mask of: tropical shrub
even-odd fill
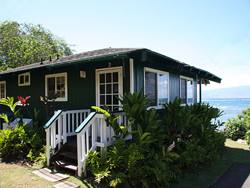
[[[26,157],[32,161],[36,160],[37,157],[41,157],[41,153],[43,149],[43,145],[45,141],[42,131],[42,127],[39,127],[37,119],[40,112],[35,110],[34,115],[35,113],[34,120],[34,130],[29,129],[28,125],[22,121],[22,115],[20,112],[21,108],[17,109],[17,105],[20,104],[23,106],[27,104],[26,101],[28,98],[24,99],[20,96],[18,101],[14,103],[14,98],[8,98],[0,99],[0,104],[8,106],[15,116],[11,119],[18,118],[21,120],[17,124],[14,129],[12,128],[8,129],[0,130],[0,152],[2,157]],[[11,122],[6,114],[0,114],[0,117],[4,119],[7,124]]]
[[[180,181],[183,169],[187,167],[196,165],[217,159],[221,150],[224,146],[225,138],[224,134],[215,131],[222,125],[215,121],[221,114],[220,110],[205,104],[195,104],[191,106],[181,106],[181,100],[176,98],[173,102],[164,104],[163,116],[159,117],[155,109],[148,109],[148,102],[146,97],[139,91],[138,93],[128,94],[124,94],[124,97],[120,99],[127,117],[130,122],[129,126],[133,126],[132,130],[129,134],[128,129],[119,124],[114,114],[110,114],[108,108],[102,109],[94,108],[107,115],[106,123],[114,129],[116,139],[115,144],[106,151],[96,152],[90,152],[86,164],[87,174],[94,176],[97,183],[104,182],[112,187],[162,187],[167,185],[172,181]],[[126,140],[125,138],[132,133],[132,140]]]
[[[168,155],[164,155],[158,151],[151,148],[150,152],[146,145],[141,146],[135,142],[130,141],[126,141],[122,139],[117,139],[114,146],[111,147],[107,152],[101,153],[95,151],[89,153],[86,169],[90,172],[95,176],[95,181],[99,183],[101,182],[106,182],[109,186],[114,187],[156,187],[169,184],[170,181],[174,178],[174,174],[171,170],[171,165],[172,158],[177,158],[178,154],[170,153]]]
[[[250,145],[250,108],[245,109],[247,110],[242,110],[242,113],[237,115],[237,118],[232,118],[227,120],[225,127],[225,135],[229,138],[233,140],[241,139],[245,139]]]
[[[165,141],[169,143],[174,142],[176,143],[175,151],[180,154],[180,158],[179,165],[183,167],[193,165],[195,166],[201,163],[213,160],[218,158],[218,154],[224,146],[225,138],[223,134],[219,134],[216,130],[223,125],[218,122],[215,119],[221,116],[222,112],[217,108],[212,107],[207,104],[201,104],[197,103],[190,106],[181,106],[181,100],[176,98],[174,101],[166,104],[164,104],[165,112],[162,119],[162,127],[164,127],[167,136]]]
[[[250,130],[248,130],[245,135],[245,139],[247,142],[249,146],[250,144]]]
[[[247,131],[247,127],[245,123],[242,119],[236,118],[230,118],[232,119],[228,119],[225,126],[225,133],[226,137],[231,139],[235,141],[239,139],[244,139],[245,134]]]

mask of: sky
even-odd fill
[[[72,44],[77,53],[110,47],[115,48],[133,48],[142,47],[160,53],[188,64],[208,71],[222,78],[221,84],[211,82],[208,86],[202,88],[205,90],[250,85],[250,0],[153,0],[123,0],[56,0],[0,0],[0,22],[7,20],[16,21],[20,23],[25,23],[40,24],[54,34],[64,39],[68,44]]]

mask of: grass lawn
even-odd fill
[[[171,188],[206,188],[216,182],[216,181],[227,169],[231,164],[236,163],[250,164],[250,155],[249,146],[242,144],[229,140],[227,140],[225,150],[218,161],[216,161],[212,164],[200,166],[194,169],[191,169],[186,172],[185,176],[180,183],[170,185]],[[36,170],[33,166],[32,168],[13,164],[1,162],[0,165],[0,187],[6,188],[9,187],[23,188],[30,187],[44,187],[51,187],[58,183],[53,183],[49,181],[39,177],[33,174],[32,171]],[[87,183],[83,180],[79,180],[72,175],[65,174],[71,176],[67,180],[74,183],[79,185],[82,187],[93,188],[98,186]]]
[[[60,182],[54,182],[56,183],[51,182],[32,173],[34,171],[38,168],[23,166],[15,164],[6,163],[2,162],[1,164],[0,162],[0,187],[3,188],[42,188],[50,188],[54,185],[58,184]],[[69,175],[69,179],[65,179],[73,183],[80,185],[80,187],[87,188],[95,188],[99,186],[92,185],[83,181],[84,180],[80,180],[72,175],[63,173],[66,175]]]
[[[206,188],[215,183],[218,178],[229,168],[231,164],[236,163],[250,164],[250,155],[249,146],[245,145],[246,144],[241,144],[231,140],[227,139],[225,144],[226,146],[225,150],[221,156],[220,159],[211,164],[207,165],[203,165],[198,167],[194,169],[189,170],[185,175],[185,176],[181,182],[177,184],[171,184],[170,187],[173,188]]]

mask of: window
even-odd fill
[[[148,99],[153,102],[150,103],[151,106],[158,106],[166,102],[168,102],[169,96],[169,74],[166,72],[161,71],[149,68],[145,68],[145,81],[144,85],[145,91],[145,95],[148,95]]]
[[[46,75],[45,78],[45,96],[47,96],[51,98],[55,98],[56,95],[56,101],[67,101],[67,73],[58,73],[60,74],[56,74]]]
[[[26,86],[30,85],[30,73],[28,72],[21,74],[18,75],[18,86]]]
[[[6,98],[6,82],[4,81],[0,81],[0,98]]]
[[[194,91],[193,84],[193,80],[192,78],[182,77],[181,75],[180,80],[180,97],[182,101],[182,104],[191,104],[194,102],[194,98],[193,89]]]

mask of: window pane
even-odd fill
[[[107,106],[108,104],[112,104],[111,97],[111,95],[107,95],[106,98],[106,102]]]
[[[191,80],[187,80],[187,103],[193,103],[193,82]]]
[[[29,76],[27,74],[25,77],[25,83],[28,83],[29,81]]]
[[[113,93],[118,93],[118,84],[113,84]]]
[[[106,83],[110,83],[111,81],[111,73],[107,73],[106,76]]]
[[[118,72],[114,72],[113,75],[113,82],[118,82]]]
[[[168,75],[160,74],[158,74],[158,100],[159,104],[162,104],[168,102]]]
[[[185,104],[186,102],[186,79],[181,78],[181,96],[182,104]]]
[[[106,93],[108,94],[112,93],[111,88],[112,85],[111,84],[107,84],[106,87]]]
[[[55,78],[48,78],[47,80],[48,86],[47,91],[48,89],[48,97],[54,97],[55,93]]]
[[[105,74],[100,74],[100,83],[105,83]]]
[[[0,90],[1,94],[1,98],[5,98],[5,84],[1,84],[0,87],[1,87]]]
[[[113,98],[113,103],[114,105],[118,105],[118,95],[114,95]]]
[[[24,76],[20,76],[20,84],[24,84]]]
[[[66,97],[65,96],[65,77],[57,77],[57,87],[56,87],[57,89],[56,94],[57,92],[57,97],[62,98]]]
[[[105,85],[100,85],[100,94],[105,94]]]
[[[100,98],[100,103],[101,105],[105,104],[105,96],[101,95]]]
[[[145,75],[145,94],[148,95],[148,99],[151,101],[150,105],[153,106],[153,105],[157,105],[156,101],[157,99],[156,100],[157,95],[156,90],[157,92],[157,85],[156,81],[157,82],[156,78],[157,74],[155,73],[150,72],[146,72]]]

